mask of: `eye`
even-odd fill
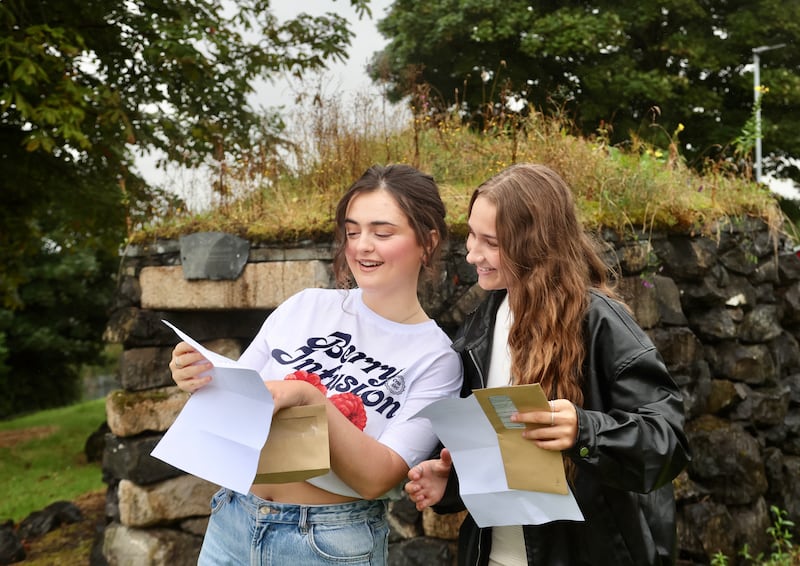
[[[347,239],[351,239],[359,236],[360,232],[352,230],[349,230],[345,232],[346,236]]]

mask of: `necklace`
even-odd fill
[[[418,314],[423,311],[422,307],[418,306],[410,315],[403,319],[398,321],[398,323],[404,323],[409,320],[416,316]]]

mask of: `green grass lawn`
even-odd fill
[[[71,500],[84,493],[104,488],[100,462],[88,463],[83,449],[87,438],[105,421],[105,399],[98,399],[61,408],[42,411],[11,420],[0,422],[0,492],[3,496],[0,500],[0,522],[11,518],[16,522],[58,500]]]

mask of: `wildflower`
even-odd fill
[[[506,102],[506,108],[510,111],[515,113],[519,113],[527,104],[527,100],[515,95],[508,98]]]

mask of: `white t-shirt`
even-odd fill
[[[264,380],[279,380],[299,369],[318,374],[331,395],[347,392],[355,393],[363,400],[367,417],[365,433],[397,452],[412,467],[430,456],[438,442],[428,419],[410,418],[428,404],[440,398],[458,396],[462,379],[461,360],[451,347],[451,341],[433,320],[417,324],[400,324],[381,317],[363,303],[361,290],[307,289],[289,298],[271,313],[254,339],[239,360],[245,366],[257,370]],[[332,472],[309,480],[313,485],[338,494],[354,497],[360,496]]]
[[[511,356],[508,344],[508,337],[513,318],[506,295],[498,308],[494,327],[490,363],[488,372],[487,387],[499,387],[513,385],[513,380],[511,374]],[[522,529],[520,525],[511,526],[496,526],[492,528],[492,543],[489,561],[489,566],[527,566],[527,560]]]
[[[503,387],[513,384],[511,373],[511,356],[508,344],[508,338],[513,319],[508,300],[507,294],[499,306],[495,319],[491,349],[491,354],[486,387]]]

